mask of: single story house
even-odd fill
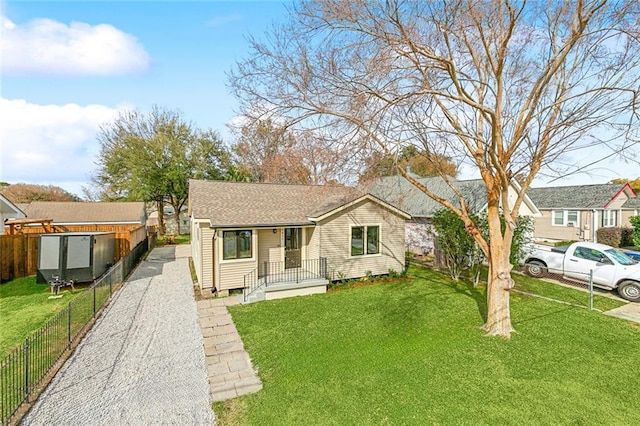
[[[17,206],[4,196],[0,193],[0,219],[3,225],[3,234],[4,232],[4,226],[5,220],[10,219],[22,219],[26,217],[25,213]]]
[[[411,219],[406,221],[405,239],[407,250],[417,254],[428,254],[434,251],[434,243],[430,225],[431,219],[436,212],[444,208],[441,204],[429,197],[402,176],[395,175],[377,179],[363,185],[363,189],[411,215]],[[479,213],[486,209],[487,202],[485,185],[481,179],[469,180],[457,180],[449,177],[449,182],[461,193],[468,204],[472,212]],[[420,177],[415,174],[414,178],[438,195],[446,199],[455,205],[459,205],[459,197],[447,182],[442,177]],[[526,194],[524,200],[520,207],[518,215],[538,217],[541,213],[536,206]],[[514,202],[520,186],[514,181],[510,188],[509,199]]]
[[[23,210],[29,220],[44,219],[51,220],[51,225],[56,232],[88,231],[108,231],[123,232],[144,225],[146,221],[146,211],[144,202],[74,202],[37,201],[29,203]],[[40,232],[41,228],[40,224],[24,224],[22,232]]]
[[[559,241],[564,240],[597,241],[597,229],[605,227],[632,227],[629,218],[640,214],[640,199],[629,184],[618,184],[608,183],[600,184],[537,188],[531,188],[528,192],[529,196],[540,210],[541,216],[535,218],[534,237],[539,240]]]
[[[403,211],[374,196],[350,187],[270,184],[191,180],[189,184],[189,211],[191,223],[191,242],[192,256],[200,288],[223,295],[234,289],[242,289],[246,301],[281,298],[295,295],[325,292],[329,279],[352,278],[389,273],[390,269],[399,272],[405,268],[404,249],[404,227],[409,215]]]

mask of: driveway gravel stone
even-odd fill
[[[175,247],[158,247],[153,250],[147,260],[141,263],[75,352],[58,373],[23,421],[24,425],[122,425],[167,424],[211,425],[214,421],[203,343],[188,265],[187,253],[176,256]]]

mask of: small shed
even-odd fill
[[[44,283],[55,277],[62,281],[89,282],[94,280],[104,274],[115,262],[115,232],[71,232],[69,233],[60,233],[40,234],[38,244],[37,282]]]

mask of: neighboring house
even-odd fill
[[[165,234],[172,235],[170,234],[178,235],[178,228],[177,221],[174,209],[172,206],[165,206],[163,211],[165,227]],[[179,217],[180,223],[180,230],[179,234],[184,235],[190,233],[190,224],[188,210],[188,205],[185,205],[181,210]],[[158,210],[153,210],[149,215],[146,224],[149,227],[153,226],[156,227],[159,225],[158,220]]]
[[[409,215],[373,196],[348,187],[266,184],[191,180],[189,186],[189,212],[191,219],[191,240],[192,256],[200,287],[223,295],[234,289],[242,289],[247,301],[278,298],[326,291],[327,278],[351,278],[389,273],[390,269],[399,272],[404,269],[404,227]]]
[[[56,231],[106,231],[111,230],[115,231],[132,229],[146,223],[146,210],[143,202],[55,202],[35,201],[25,207],[24,212],[29,219],[52,219],[51,224]],[[42,228],[38,224],[23,225],[23,232],[29,232],[30,229]]]
[[[559,241],[564,240],[597,241],[597,229],[605,227],[632,227],[628,218],[638,215],[640,211],[640,199],[628,184],[616,184],[609,183],[603,184],[537,188],[529,189],[528,194],[543,214],[535,219],[534,237],[539,240]]]
[[[0,219],[3,225],[3,234],[4,232],[4,223],[6,219],[22,219],[26,217],[25,213],[16,205],[9,200],[4,196],[0,193]]]
[[[431,219],[437,211],[445,208],[416,187],[401,175],[396,175],[377,179],[364,185],[364,189],[394,206],[410,214],[412,218],[406,222],[406,234],[405,238],[407,250],[419,254],[428,254],[433,252],[434,246],[433,237],[431,231]],[[458,196],[451,186],[462,194],[472,212],[479,213],[485,210],[487,205],[485,185],[482,180],[458,180],[450,178],[450,185],[441,177],[424,177],[413,176],[421,183],[435,193],[455,205],[460,205]],[[519,210],[519,215],[536,217],[541,213],[527,195]],[[509,200],[514,203],[519,187],[514,181],[509,192]]]

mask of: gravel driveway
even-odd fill
[[[211,425],[214,421],[203,346],[203,340],[197,320],[197,314],[187,257],[175,256],[175,247],[160,247],[154,249],[146,261],[139,265],[127,284],[119,291],[105,313],[66,363],[23,421],[24,425],[116,425],[169,424]],[[185,251],[184,247],[178,246],[179,254]]]

